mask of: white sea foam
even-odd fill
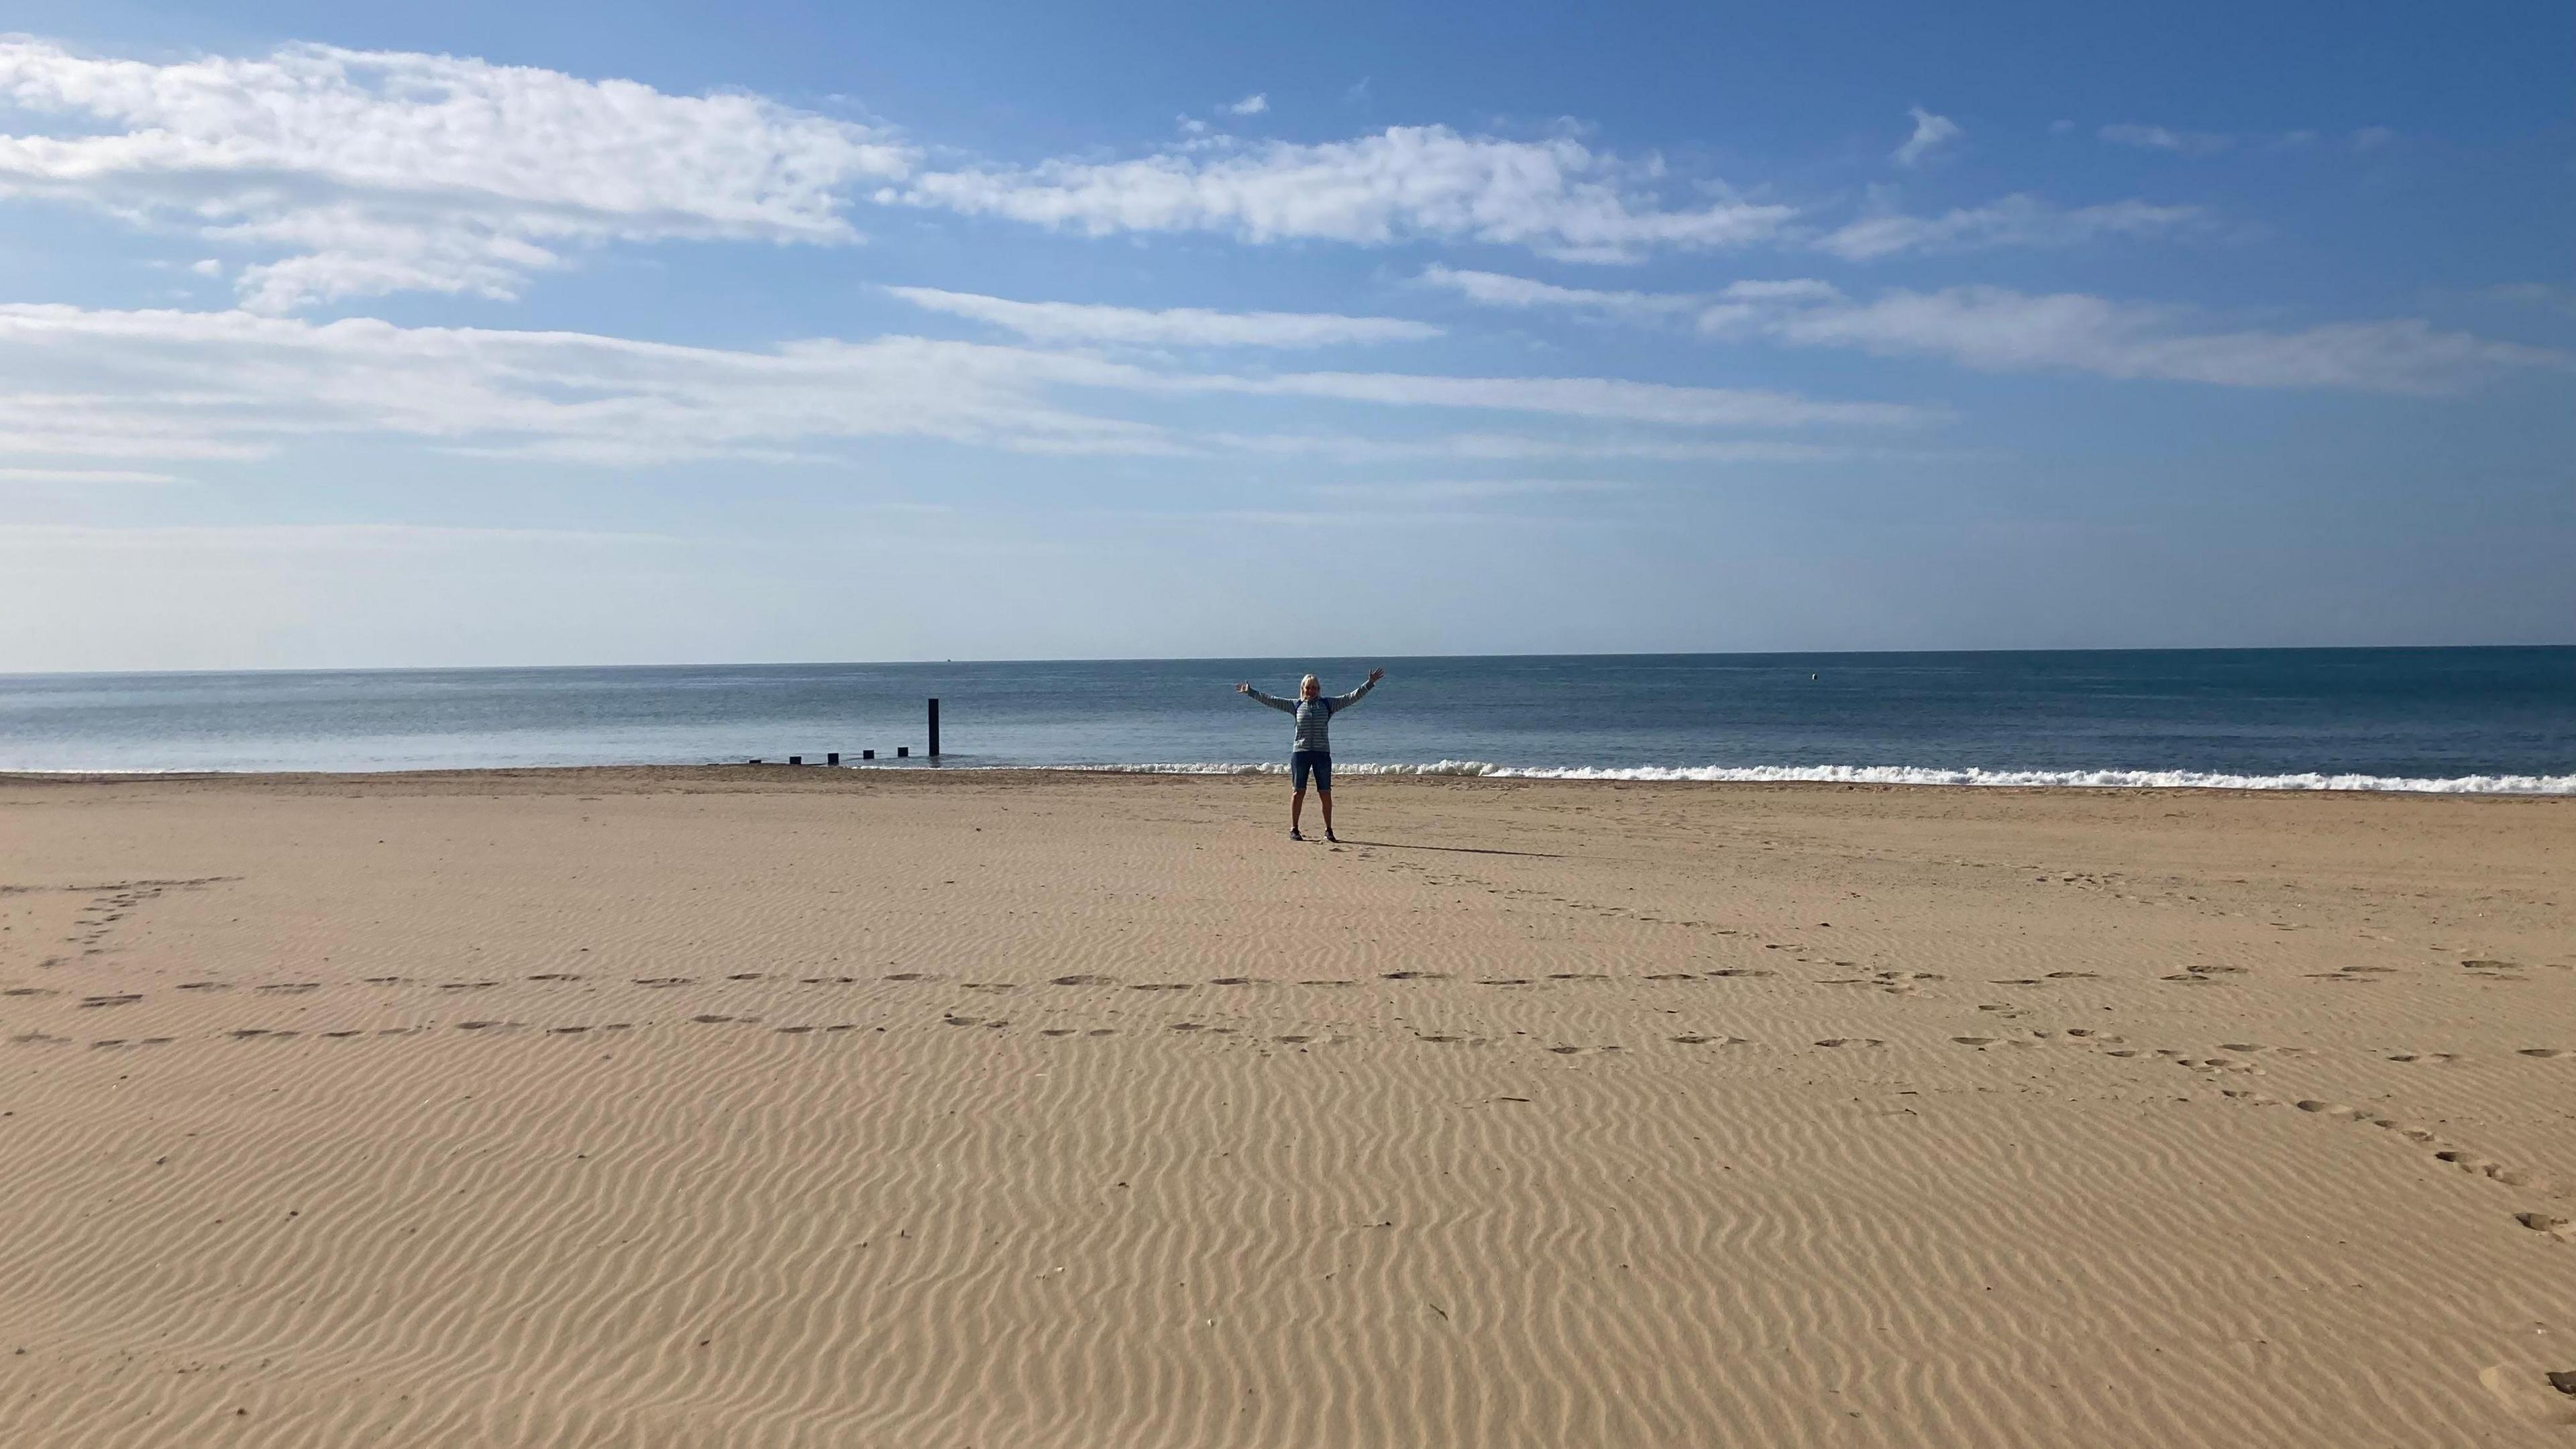
[[[2576,775],[2476,775],[2442,778],[2310,773],[2252,775],[2180,770],[1983,770],[1880,765],[1754,766],[1514,767],[1475,761],[1444,760],[1426,764],[1376,763],[1334,764],[1336,775],[1392,775],[1608,781],[1793,782],[1937,786],[2046,788],[2127,788],[2385,792],[2487,795],[2576,795]],[[1110,773],[1191,774],[1285,774],[1286,766],[1276,763],[1155,764],[1082,766]]]

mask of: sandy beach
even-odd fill
[[[1289,843],[1276,779],[726,769],[0,782],[0,1444],[701,1446],[2576,1445],[2576,1275],[2576,800],[1365,780],[1344,787],[1341,848]]]

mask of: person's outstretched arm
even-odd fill
[[[1255,689],[1246,682],[1237,685],[1237,691],[1260,703],[1281,711],[1294,713],[1296,707],[1293,702],[1272,696]]]
[[[1331,709],[1336,713],[1358,702],[1371,691],[1384,676],[1383,669],[1374,669],[1361,686],[1343,695],[1331,698],[1329,702]]]

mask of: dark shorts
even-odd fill
[[[1301,792],[1307,789],[1310,773],[1313,777],[1315,788],[1321,793],[1329,793],[1331,789],[1331,756],[1327,751],[1291,751],[1290,764],[1293,790]]]

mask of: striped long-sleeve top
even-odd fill
[[[1256,690],[1249,691],[1249,697],[1260,703],[1295,716],[1293,751],[1329,753],[1329,721],[1334,714],[1358,702],[1374,688],[1376,681],[1371,680],[1341,696],[1294,700],[1278,698]]]

